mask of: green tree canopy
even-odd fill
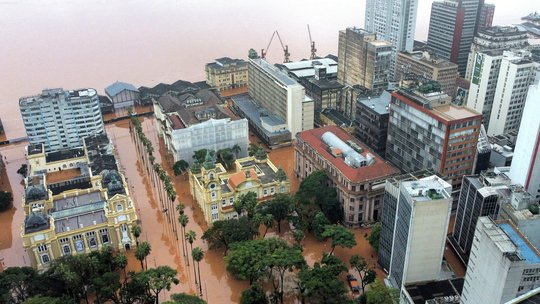
[[[371,284],[369,290],[366,291],[367,304],[395,304],[399,303],[399,290],[387,287],[384,283],[382,283],[378,280],[377,280]]]
[[[379,222],[377,222],[372,228],[370,235],[368,237],[368,241],[373,248],[374,249],[377,251],[379,251],[379,243],[381,228],[381,223]]]
[[[376,276],[375,272],[371,269],[370,269],[368,264],[365,259],[357,254],[354,255],[349,258],[349,264],[355,269],[356,269],[360,277],[360,281],[363,293],[365,295],[365,287],[371,283],[375,280]]]
[[[202,239],[209,243],[210,249],[217,249],[221,248],[225,249],[224,255],[226,255],[229,248],[232,244],[253,239],[258,232],[247,218],[241,217],[242,218],[219,221],[214,222],[210,228],[203,233]]]
[[[243,291],[241,295],[240,304],[269,304],[269,302],[263,289],[259,284],[253,284],[247,289]]]
[[[337,199],[337,193],[335,189],[327,185],[328,179],[326,172],[323,170],[319,170],[313,172],[303,180],[295,196],[296,200],[298,204],[297,211],[308,223],[312,221],[314,213],[309,211],[311,210],[310,206],[317,207],[327,218],[332,223],[336,223],[341,220],[343,216],[343,212],[338,200]]]
[[[244,211],[245,212],[246,212],[249,219],[253,218],[255,214],[255,209],[257,205],[257,194],[254,192],[250,191],[248,192],[240,195],[234,204],[234,208],[240,217]]]
[[[136,259],[140,261],[142,270],[143,269],[145,269],[144,264],[143,262],[146,261],[146,257],[150,254],[151,250],[151,246],[148,242],[144,241],[138,245],[135,251],[135,255]]]
[[[324,238],[331,238],[331,246],[332,250],[331,250],[330,254],[332,254],[336,246],[339,246],[345,248],[351,248],[357,244],[356,242],[355,235],[350,231],[344,227],[340,225],[327,225],[321,236]]]
[[[190,295],[183,293],[179,294],[175,294],[171,295],[171,301],[164,302],[163,304],[206,304],[207,302],[201,299],[196,296]]]
[[[173,166],[173,169],[175,176],[178,176],[185,172],[189,167],[189,163],[182,159],[183,160],[176,161]]]
[[[278,233],[281,233],[281,221],[286,220],[293,208],[293,201],[292,197],[288,194],[282,193],[277,193],[271,200],[261,205],[261,209],[265,213],[271,214],[273,218],[278,224]]]
[[[5,191],[0,191],[0,212],[5,211],[11,208],[13,200],[13,197],[11,192]]]
[[[326,225],[327,227],[330,223],[323,213],[322,212],[318,212],[315,216],[312,223],[313,230],[315,237],[319,240],[324,240],[325,238],[323,235]]]
[[[333,270],[316,262],[313,268],[306,268],[300,271],[298,275],[298,283],[302,297],[306,300],[306,303],[315,304],[338,304],[349,303],[347,296],[347,290],[344,285],[343,281],[334,275]]]
[[[146,270],[137,274],[145,277],[148,283],[148,287],[154,295],[156,304],[160,303],[159,302],[159,295],[161,291],[165,289],[170,291],[172,284],[178,285],[179,281],[176,277],[177,273],[176,271],[168,266],[159,266],[159,267]]]

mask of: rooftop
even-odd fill
[[[247,67],[247,63],[245,60],[239,59],[232,59],[228,57],[224,57],[216,59],[215,58],[215,62],[209,63],[205,66],[216,69],[226,68],[232,65],[234,66],[238,66]]]
[[[138,89],[141,95],[141,99],[148,100],[154,98],[158,98],[166,94],[173,95],[178,95],[190,92],[195,92],[202,89],[206,89],[211,88],[204,82],[198,82],[194,83],[182,80],[179,80],[171,84],[161,83],[151,88],[143,86]]]
[[[513,243],[514,243],[523,259],[529,264],[536,264],[540,263],[540,256],[538,252],[529,242],[517,229],[516,227],[509,223],[499,223],[499,228],[503,230]]]
[[[57,171],[51,172],[47,172],[47,184],[70,180],[78,177],[81,176],[81,169],[79,168],[71,168],[73,169],[68,169]]]
[[[139,91],[136,87],[131,84],[118,81],[114,83],[105,88],[105,90],[106,94],[110,97],[112,97],[125,90],[137,92],[139,92]]]
[[[116,159],[113,153],[113,145],[109,140],[106,134],[100,134],[84,138],[84,143],[88,152],[89,163],[92,174],[95,175],[101,174],[100,173],[105,170],[118,170]]]
[[[398,53],[398,56],[405,57],[415,61],[424,65],[427,65],[433,68],[444,69],[442,68],[456,69],[457,71],[458,65],[447,60],[443,58],[438,57],[426,51],[422,52],[414,52],[410,53],[406,52],[402,52]]]
[[[276,67],[270,64],[266,61],[263,59],[257,58],[255,59],[249,59],[250,62],[255,66],[261,69],[271,76],[272,77],[280,82],[284,85],[289,86],[295,85],[299,85],[298,82],[293,79],[281,71]]]
[[[333,109],[327,108],[322,111],[322,115],[326,116],[329,119],[336,125],[344,128],[352,126],[352,121],[345,116],[345,115],[338,111]]]
[[[370,151],[368,147],[349,134],[339,127],[335,126],[327,126],[325,127],[299,132],[296,137],[307,144],[317,151],[317,153],[325,159],[346,176],[350,180],[354,182],[367,181],[375,179],[384,178],[399,173],[399,170]],[[367,159],[369,154],[373,161],[372,164],[355,168],[348,165],[342,157],[334,157],[328,150],[328,145],[322,140],[322,136],[327,132],[331,132],[343,142],[351,141],[362,150],[361,156]]]
[[[459,303],[464,280],[463,278],[456,278],[456,279],[437,281],[432,281],[415,283],[404,286],[407,292],[415,304],[424,304],[428,301],[437,299],[448,300],[444,302],[439,302],[450,304]]]
[[[288,71],[294,75],[299,78],[307,77],[311,77],[315,76],[315,67],[322,67],[326,68],[326,74],[337,74],[337,62],[330,58],[319,58],[321,59],[308,60],[304,60],[295,62],[285,63],[282,64]]]
[[[375,112],[380,115],[387,114],[389,113],[389,106],[391,98],[391,93],[387,91],[383,91],[380,96],[360,97],[358,98],[357,102],[365,106],[365,107],[370,108]]]
[[[505,303],[506,304],[540,304],[540,287],[532,290],[516,298]]]
[[[53,162],[82,157],[85,155],[84,150],[83,148],[75,148],[71,149],[66,149],[53,152],[50,152],[46,154],[46,162],[48,163]]]
[[[158,98],[157,102],[164,113],[175,113],[182,121],[182,125],[188,126],[202,122],[211,118],[218,119],[229,117],[221,109],[222,100],[213,89],[204,89],[193,92],[176,95],[165,95]]]
[[[509,36],[522,35],[526,34],[526,32],[517,28],[516,26],[493,26],[479,31],[479,34],[482,34],[492,36]]]
[[[411,196],[413,197],[414,201],[430,201],[435,200],[446,199],[450,198],[450,193],[447,192],[447,189],[451,189],[452,186],[434,174],[433,176],[425,177],[420,179],[416,181],[407,181],[402,183],[402,185]]]

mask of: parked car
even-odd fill
[[[350,287],[353,293],[360,292],[360,287],[358,281],[353,275],[349,274],[347,276],[347,280]]]

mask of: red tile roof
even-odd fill
[[[400,171],[389,163],[384,161],[383,159],[373,152],[364,144],[337,126],[328,126],[301,132],[297,134],[297,138],[309,145],[320,155],[346,176],[350,181],[355,182],[366,181],[378,179],[395,174],[399,173]],[[375,160],[375,164],[357,168],[350,167],[345,163],[343,158],[334,158],[327,150],[328,146],[322,141],[321,136],[326,132],[331,132],[346,143],[350,139],[364,149],[363,153],[361,153],[364,157],[368,153],[372,154]]]
[[[246,176],[245,171],[241,171],[236,173],[229,176],[228,183],[231,187],[232,189],[236,189],[240,184],[246,181]],[[252,167],[249,171],[250,171],[250,175],[252,180],[258,180],[258,178],[256,172]]]
[[[180,118],[177,114],[173,114],[169,116],[170,121],[172,125],[172,129],[174,130],[181,129],[185,128],[185,126],[182,122]]]

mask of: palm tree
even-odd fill
[[[238,158],[238,153],[242,150],[240,146],[237,144],[235,144],[231,149],[234,153],[236,158]]]
[[[122,269],[123,270],[124,278],[124,282],[127,280],[126,267],[128,263],[128,261],[127,256],[123,254],[118,254],[114,259],[115,266]]]
[[[181,203],[178,203],[176,207],[176,211],[180,214],[184,214],[185,205]]]
[[[199,282],[200,296],[202,296],[202,284],[200,270],[200,262],[204,257],[204,253],[202,249],[198,247],[197,247],[192,250],[192,256],[193,260],[197,262],[197,266],[198,272]]]
[[[151,246],[148,242],[144,241],[146,242],[142,242],[137,248],[135,252],[135,257],[139,260],[141,264],[141,268],[144,270],[145,268],[143,262],[144,261],[146,265],[146,270],[147,268],[147,264],[146,257],[150,254],[151,250]]]
[[[196,234],[193,230],[189,230],[186,234],[185,232],[185,238],[190,244],[190,248],[193,253],[193,243],[196,239]],[[196,273],[195,274],[195,269],[194,267],[195,283],[196,284],[197,284]]]
[[[139,245],[138,238],[140,237],[141,233],[141,227],[137,225],[136,226],[132,226],[131,231],[131,232],[133,235],[135,237],[137,246]]]
[[[182,235],[185,235],[185,228],[187,225],[189,221],[189,217],[185,214],[180,214],[178,218],[178,220],[182,227]],[[186,257],[186,252],[184,239],[182,239],[182,243],[183,249],[184,257]],[[187,260],[187,264],[189,267],[189,257]]]

